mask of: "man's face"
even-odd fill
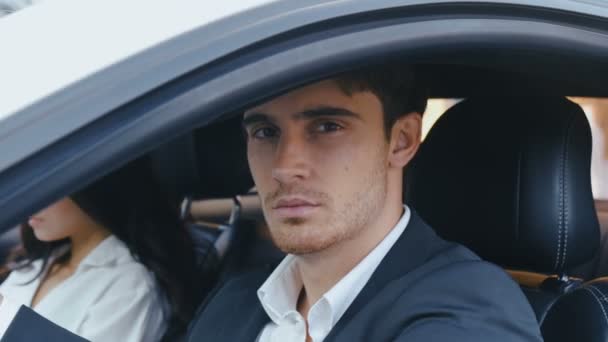
[[[340,242],[354,237],[378,215],[386,199],[389,144],[385,135],[381,102],[372,92],[356,92],[351,95],[344,94],[334,81],[328,80],[298,89],[251,109],[245,113],[243,122],[248,136],[247,145],[248,160],[257,189],[262,201],[263,211],[275,244],[286,253],[307,254],[324,250]]]

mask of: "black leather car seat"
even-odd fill
[[[608,341],[608,278],[600,278],[593,281],[588,282],[565,294],[559,298],[552,306],[546,315],[541,328],[542,334],[545,342],[569,342],[573,341],[590,342],[603,342]]]
[[[590,182],[591,135],[587,119],[579,106],[562,97],[520,97],[498,96],[466,99],[448,110],[436,123],[423,143],[418,154],[406,171],[405,200],[444,238],[464,244],[484,259],[502,266],[519,282],[542,325],[547,313],[559,298],[580,286],[582,281],[570,277],[572,270],[597,260],[599,231]],[[578,291],[572,300],[574,307],[578,305]],[[583,278],[591,277],[590,273],[582,274]]]
[[[601,236],[600,249],[600,254],[596,276],[608,276],[608,200],[596,200],[596,208],[598,216],[600,227]]]

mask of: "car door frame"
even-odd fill
[[[470,62],[472,50],[479,50],[475,58],[480,63],[497,52],[517,54],[545,54],[560,58],[583,58],[608,71],[608,31],[605,27],[605,18],[588,17],[581,21],[581,14],[508,4],[487,6],[435,4],[427,6],[394,8],[385,11],[379,10],[325,20],[276,34],[271,37],[245,45],[236,51],[178,77],[117,108],[108,111],[98,118],[0,172],[0,232],[14,226],[34,211],[54,200],[72,192],[132,159],[198,127],[202,127],[223,115],[234,112],[302,84],[369,63],[396,59],[414,62],[439,62],[448,60],[456,64]],[[88,104],[85,98],[77,104],[84,107]]]

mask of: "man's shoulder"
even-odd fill
[[[430,258],[416,268],[384,285],[359,313],[354,315],[350,321],[345,323],[345,327],[337,341],[367,338],[371,340],[380,340],[390,336],[397,340],[419,340],[438,341],[442,340],[471,341],[491,340],[496,341],[540,341],[540,333],[533,311],[519,287],[502,268],[482,260],[466,247],[448,242]]]
[[[407,291],[411,292],[422,284],[429,282],[435,285],[423,288],[426,292],[437,288],[448,287],[454,289],[461,287],[461,291],[470,291],[483,294],[492,292],[491,287],[495,290],[499,288],[514,294],[519,297],[524,298],[520,288],[504,269],[492,263],[483,260],[471,250],[460,244],[443,240],[437,237],[441,242],[435,251],[426,261],[397,281],[411,282],[413,287],[407,286]]]
[[[463,285],[465,289],[469,289],[473,290],[479,287],[485,287],[491,284],[501,284],[518,292],[521,292],[515,282],[507,273],[503,268],[489,262],[482,260],[475,254],[465,247],[457,244],[453,244],[427,261],[425,264],[421,265],[420,270],[415,270],[411,273],[416,278],[416,282],[429,281],[440,284],[439,279],[445,280],[444,284],[448,286]]]
[[[448,338],[441,330],[452,331],[445,326],[457,327],[467,339],[477,334],[485,337],[492,336],[496,341],[517,340],[538,341],[539,332],[535,316],[525,296],[518,285],[503,268],[483,260],[472,251],[463,245],[445,240],[435,234],[431,227],[418,218],[415,227],[416,231],[409,235],[416,240],[416,244],[409,243],[402,246],[425,249],[411,253],[422,257],[413,268],[404,268],[400,275],[384,285],[378,292],[377,296],[367,304],[362,314],[351,322],[350,328],[355,337],[358,327],[367,327],[366,335],[372,331],[377,331],[377,339],[389,332],[399,335],[407,331],[415,332],[413,341],[422,336]],[[417,329],[421,326],[429,326],[437,329]],[[393,257],[389,262],[400,262]],[[397,256],[408,256],[408,252]],[[424,331],[424,335],[417,335],[420,331]]]
[[[412,218],[413,228],[417,231],[411,235],[416,241],[415,245],[409,245],[409,247],[418,247],[427,249],[419,254],[424,255],[423,260],[413,269],[408,272],[418,276],[428,276],[441,277],[450,274],[452,269],[457,269],[461,272],[490,275],[494,278],[504,280],[506,279],[512,282],[503,269],[493,264],[484,261],[470,249],[459,243],[448,241],[436,234],[435,230],[414,212]]]

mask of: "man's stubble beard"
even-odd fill
[[[270,235],[275,245],[281,250],[286,253],[298,255],[303,255],[320,252],[337,245],[341,242],[354,239],[377,218],[385,201],[387,186],[387,169],[382,162],[373,163],[378,166],[371,170],[366,177],[357,183],[359,189],[342,202],[341,208],[335,208],[336,203],[330,195],[322,194],[325,199],[324,205],[321,209],[329,209],[331,216],[323,222],[316,222],[302,218],[296,218],[284,220],[273,227],[269,220]]]

